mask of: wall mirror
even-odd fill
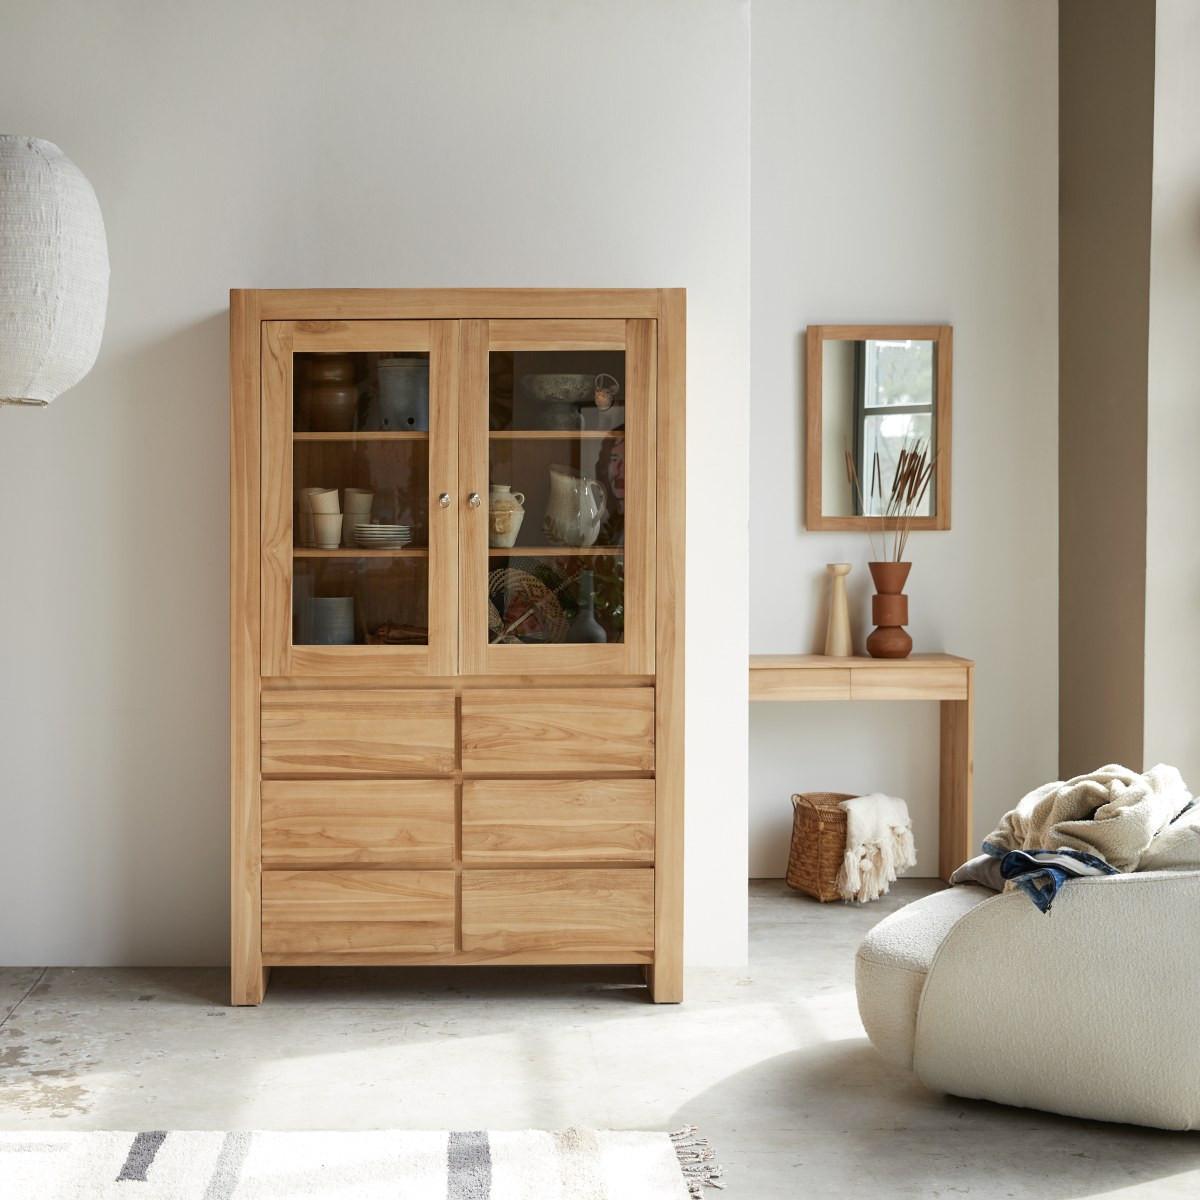
[[[875,492],[881,489],[885,502],[902,450],[922,444],[936,464],[921,506],[909,525],[911,529],[942,530],[950,529],[951,391],[952,329],[948,325],[825,325],[808,327],[806,334],[806,527],[817,531],[881,528],[883,509]],[[862,493],[851,483],[846,464],[847,454],[856,465]],[[882,488],[872,486],[877,475]]]

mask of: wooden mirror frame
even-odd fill
[[[934,477],[935,511],[932,516],[913,517],[909,527],[913,530],[949,530],[950,526],[952,436],[951,401],[952,377],[952,327],[948,325],[812,325],[807,327],[805,342],[805,391],[806,433],[805,524],[807,529],[820,531],[883,530],[884,517],[826,515],[822,511],[822,392],[823,342],[833,340],[871,340],[884,339],[929,340],[935,343],[935,387],[934,408],[937,454]]]

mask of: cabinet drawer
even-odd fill
[[[468,690],[462,696],[462,770],[475,773],[504,773],[553,774],[654,769],[654,690],[649,688],[533,689],[513,690]]]
[[[464,781],[462,799],[462,858],[465,865],[497,864],[520,862],[614,862],[654,864],[654,782],[650,780],[583,780],[579,781],[503,780]]]
[[[392,956],[441,954],[454,952],[455,878],[453,871],[400,871],[378,869],[361,871],[264,871],[262,878],[262,950],[265,958],[298,961],[336,960],[338,956]]]
[[[294,781],[264,780],[261,793],[262,859],[266,866],[326,866],[370,864],[397,866],[453,866],[454,853],[455,790],[452,781],[378,781],[372,780]]]
[[[334,776],[352,774],[447,774],[455,768],[455,735],[454,694],[449,691],[324,689],[267,691],[263,694],[261,712],[261,765],[263,774],[310,776]]]
[[[612,954],[623,952],[649,953],[653,947],[653,873],[652,869],[619,869],[537,870],[465,870],[462,876],[462,950],[490,953],[498,955],[549,952]]]

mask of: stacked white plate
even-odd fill
[[[353,540],[358,547],[366,549],[398,549],[408,546],[412,540],[411,526],[396,524],[359,524],[353,528]]]

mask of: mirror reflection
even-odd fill
[[[884,339],[830,339],[822,341],[821,417],[822,511],[825,516],[881,516],[881,501],[870,481],[881,476],[885,500],[902,451],[921,445],[932,460],[938,453],[935,413],[936,343],[932,340]],[[936,507],[936,488],[929,487],[916,515],[933,517]],[[861,497],[848,476],[846,457],[850,454],[861,483]]]

